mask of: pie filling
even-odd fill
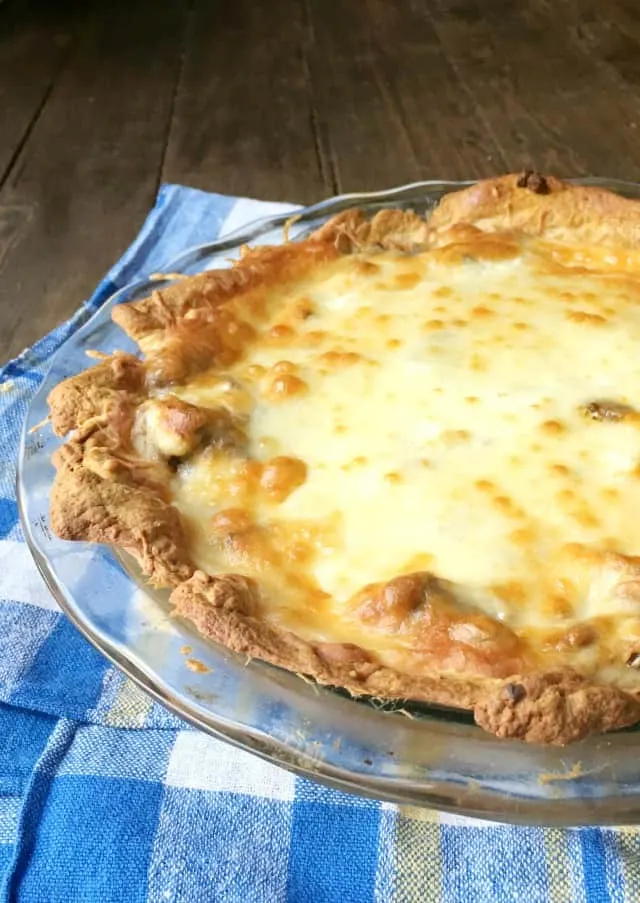
[[[381,663],[414,676],[438,671],[499,678],[569,664],[585,675],[637,689],[636,651],[640,652],[640,550],[640,399],[634,392],[640,381],[640,276],[614,256],[593,256],[533,239],[520,243],[494,236],[469,254],[446,251],[360,253],[320,265],[309,278],[281,291],[271,313],[232,365],[204,372],[187,383],[160,390],[139,410],[137,432],[139,445],[151,439],[162,454],[176,458],[170,496],[183,517],[194,563],[207,573],[240,573],[257,580],[262,619],[312,641],[354,643],[372,652]]]

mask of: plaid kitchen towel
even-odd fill
[[[19,431],[29,400],[42,378],[51,357],[69,335],[119,287],[162,268],[183,248],[212,240],[254,218],[290,208],[165,186],[137,240],[98,288],[92,299],[68,322],[0,370],[0,901],[27,903],[210,903],[405,903],[463,903],[640,901],[640,838],[637,829],[545,829],[503,826],[366,800],[316,785],[195,731],[151,701],[103,659],[57,609],[31,561],[19,526],[14,486]]]

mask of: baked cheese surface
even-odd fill
[[[194,560],[205,572],[239,572],[257,579],[266,618],[311,640],[352,642],[374,651],[383,663],[415,674],[439,669],[503,677],[543,658],[552,665],[566,661],[581,670],[635,686],[637,672],[626,664],[640,637],[640,522],[640,279],[609,258],[595,266],[582,266],[579,254],[532,241],[523,246],[508,241],[474,255],[430,251],[413,255],[391,252],[343,257],[277,297],[269,322],[226,371],[212,370],[171,392],[192,405],[229,412],[232,434],[195,453],[178,470],[170,491],[187,525]]]

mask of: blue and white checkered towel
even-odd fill
[[[69,321],[0,371],[0,903],[152,903],[373,903],[463,903],[640,901],[640,838],[637,829],[599,830],[532,829],[473,822],[428,811],[382,804],[325,789],[195,731],[156,705],[114,669],[78,634],[56,606],[32,564],[18,522],[14,485],[18,436],[27,405],[57,347],[118,287],[164,267],[181,250],[213,239],[257,217],[288,208],[165,185],[137,240],[98,288],[92,299]]]

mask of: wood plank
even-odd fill
[[[360,2],[337,0],[308,0],[313,31],[312,80],[317,104],[336,164],[341,191],[374,190],[426,178],[459,178],[486,174],[503,167],[497,143],[462,89],[430,23],[429,8],[421,2],[396,4],[383,0]]]
[[[100,0],[6,0],[0,4],[0,359],[17,351],[73,311],[134,236],[154,198],[158,179],[187,182],[209,190],[309,202],[339,190],[375,189],[421,178],[480,176],[531,165],[569,175],[593,173],[638,179],[637,135],[640,130],[640,13],[634,0],[430,0],[402,0],[273,0],[269,5],[242,0],[229,5],[193,0],[191,13],[183,0],[114,0],[106,17]]]
[[[52,15],[52,5],[17,0],[0,5],[0,186],[25,138],[37,117],[69,52],[77,21],[69,15],[66,5],[56,5],[56,17]]]
[[[28,206],[0,206],[0,266],[13,247],[23,236],[27,232],[32,215],[32,209]]]
[[[551,0],[531,0],[532,14],[544,17],[548,21],[560,22],[575,46],[581,50],[592,60],[615,76],[615,91],[622,95],[623,102],[627,101],[633,114],[637,115],[637,107],[640,100],[640,10],[635,0],[567,0],[559,5]]]
[[[198,0],[194,9],[163,174],[165,181],[185,182],[207,190],[278,200],[312,202],[334,192],[328,163],[318,143],[308,85],[308,73],[303,49],[305,30],[301,3],[290,0],[272,0],[268,3],[240,0],[227,4]]]
[[[531,166],[569,176],[591,174],[630,178],[637,176],[637,133],[631,123],[628,103],[621,98],[615,82],[596,60],[575,48],[566,27],[560,25],[555,4],[547,20],[533,15],[527,0],[517,4],[504,0],[434,0],[430,12],[434,26],[455,69],[493,133],[497,135],[509,170]],[[570,7],[560,4],[564,12],[560,17],[573,15]]]
[[[10,246],[0,265],[0,359],[16,353],[73,312],[134,237],[154,201],[164,149],[187,12],[181,0],[136,0],[136,4],[111,3],[108,17],[97,0],[81,16],[77,45],[0,194],[0,205],[29,210],[30,221],[13,239],[5,234],[5,244]]]

